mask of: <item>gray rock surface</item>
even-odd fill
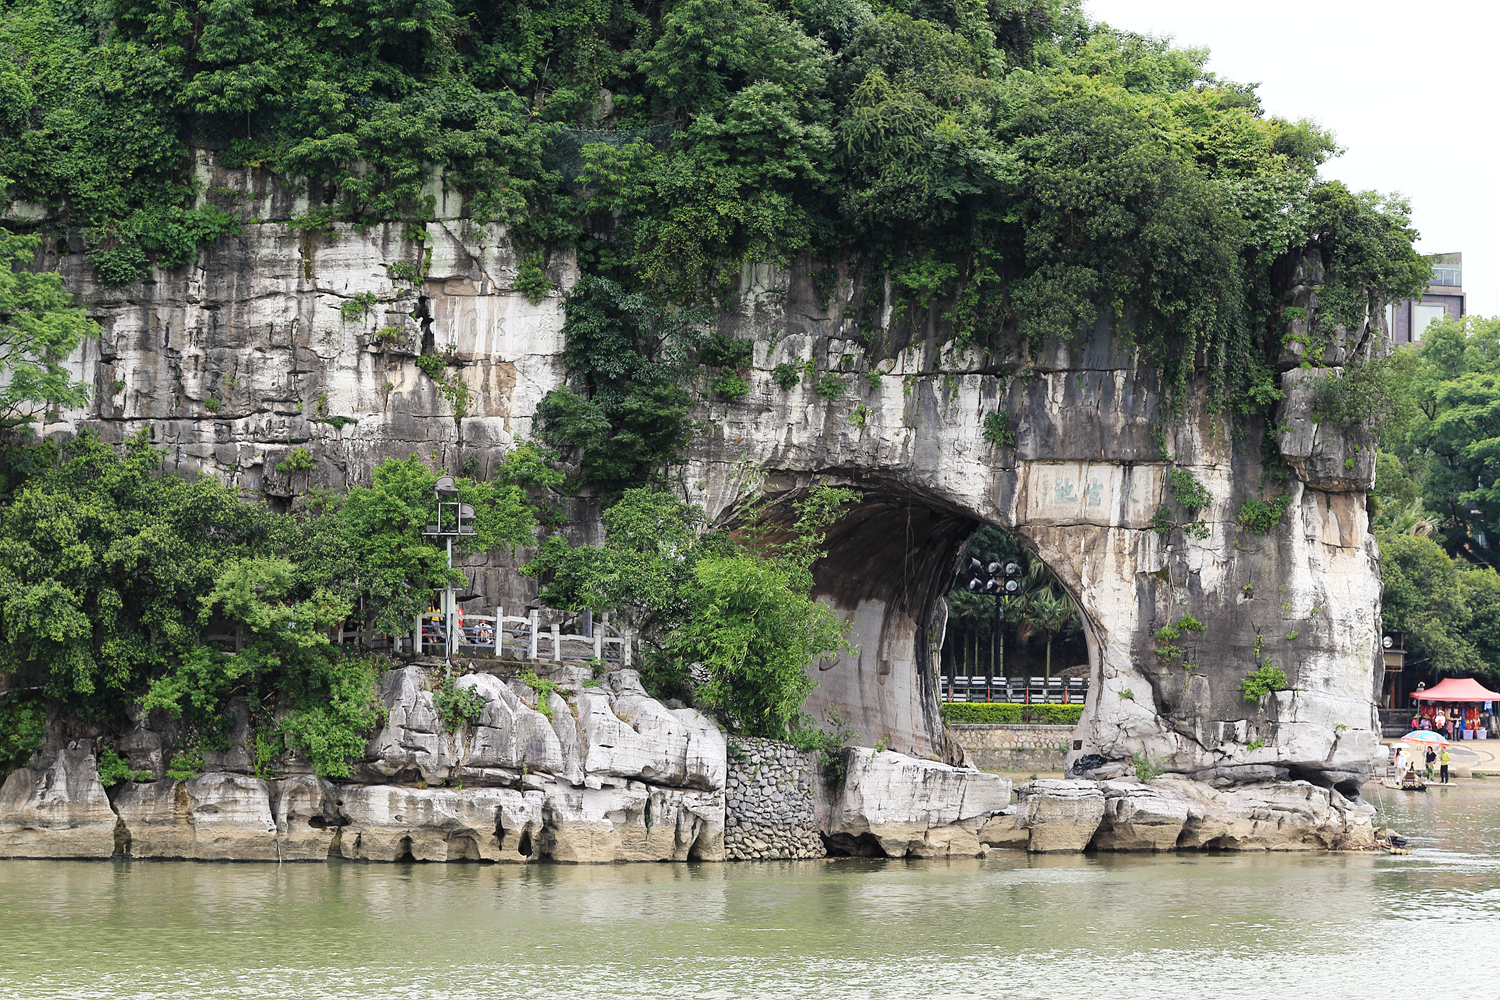
[[[1170,798],[1158,789],[1137,781],[1113,780],[1100,782],[1099,786],[1104,795],[1104,808],[1101,822],[1091,844],[1098,850],[1159,851],[1174,849],[1190,814],[1189,804],[1181,799]]]
[[[819,829],[818,810],[820,792],[827,791],[816,753],[798,751],[792,746],[772,740],[736,737],[731,744],[725,794],[725,857],[731,860],[803,859],[826,857],[827,850]]]
[[[1375,436],[1362,427],[1349,428],[1329,421],[1318,421],[1315,411],[1321,381],[1329,376],[1342,376],[1344,368],[1292,369],[1282,376],[1283,398],[1277,406],[1278,447],[1300,479],[1317,489],[1332,492],[1366,492],[1374,485],[1377,452]]]
[[[885,751],[858,747],[847,750],[847,777],[842,790],[830,806],[825,832],[833,846],[846,853],[864,854],[872,846],[888,857],[974,856],[984,852],[977,833],[1010,803],[1011,781],[1000,776]]]
[[[541,791],[492,788],[461,789],[414,788],[384,785],[341,787],[337,794],[338,809],[347,823],[338,830],[338,850],[345,859],[371,861],[523,861],[533,858],[541,827],[544,795]]]
[[[1093,781],[1062,779],[1039,779],[1017,786],[1018,812],[1028,831],[1027,849],[1033,853],[1083,851],[1092,840],[1104,816],[1105,798],[1098,785]]]
[[[1186,802],[1189,814],[1178,843],[1183,848],[1208,847],[1236,850],[1362,850],[1374,848],[1374,807],[1367,803],[1347,798],[1336,790],[1297,781],[1242,785],[1221,789],[1177,776],[1164,776],[1155,783],[1165,792]]]
[[[550,783],[544,787],[541,853],[556,862],[591,863],[626,861],[695,860],[724,861],[724,800],[722,791],[708,792],[666,788],[616,778],[599,787],[573,788]]]
[[[276,823],[272,816],[268,785],[259,778],[224,772],[205,772],[185,781],[166,779],[150,783],[125,783],[116,794],[113,804],[128,835],[128,854],[133,858],[270,861],[280,860]]]
[[[450,737],[444,730],[427,684],[425,671],[416,665],[387,671],[382,681],[381,698],[387,712],[387,722],[371,739],[367,752],[370,769],[388,778],[400,775],[411,775],[427,782],[442,782],[455,764]]]
[[[73,742],[57,753],[50,764],[38,770],[22,766],[11,773],[0,788],[0,857],[37,858],[108,858],[114,853],[117,820],[99,778],[92,750],[86,743]]]

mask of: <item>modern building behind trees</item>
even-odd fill
[[[1462,287],[1462,253],[1434,254],[1432,277],[1420,300],[1408,300],[1387,305],[1387,322],[1394,344],[1399,345],[1421,342],[1423,330],[1431,323],[1448,315],[1458,320],[1465,315],[1465,298]]]

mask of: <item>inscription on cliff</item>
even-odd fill
[[[1028,467],[1025,498],[1025,520],[1029,523],[1053,524],[1070,523],[1135,527],[1144,526],[1159,505],[1160,468],[1153,466],[1124,466],[1102,463],[1036,463]]]

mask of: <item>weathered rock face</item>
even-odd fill
[[[1373,455],[1310,425],[1310,383],[1319,373],[1287,371],[1281,438],[1294,472],[1286,515],[1265,535],[1238,526],[1242,503],[1270,495],[1262,485],[1258,427],[1236,428],[1207,406],[1200,386],[1177,415],[1166,414],[1154,375],[1104,321],[1076,338],[1067,330],[1033,356],[1010,327],[995,331],[983,351],[946,340],[940,302],[920,315],[841,262],[834,296],[818,294],[809,266],[746,268],[739,308],[720,317],[721,331],[755,340],[746,398],[729,405],[702,394],[682,481],[688,497],[722,523],[745,488],[745,459],[763,473],[770,497],[790,500],[815,482],[851,483],[866,500],[834,529],[818,573],[819,595],[852,621],[855,652],[817,665],[812,713],[837,707],[865,741],[920,755],[947,753],[936,706],[934,668],[957,551],[982,522],[1009,529],[1045,558],[1083,608],[1092,669],[1091,700],[1075,734],[1076,756],[1120,762],[1142,748],[1174,772],[1242,783],[1274,776],[1315,777],[1354,794],[1377,740],[1379,580],[1363,499]],[[460,220],[457,201],[439,198],[438,220],[426,225],[432,257],[398,225],[310,234],[284,225],[299,200],[264,174],[220,169],[206,153],[199,164],[204,189],[243,189],[266,221],[222,239],[191,265],[113,292],[94,286],[81,255],[63,258],[63,270],[107,331],[76,363],[98,390],[90,411],[69,414],[49,432],[91,424],[112,440],[145,428],[181,468],[202,468],[286,503],[314,482],[339,487],[362,481],[380,458],[416,451],[452,466],[461,445],[487,475],[513,441],[527,438],[537,401],[563,380],[560,294],[574,278],[566,259],[554,263],[554,291],[534,305],[514,290],[518,262],[501,229]],[[1383,349],[1379,312],[1315,345],[1295,327],[1316,312],[1321,270],[1312,257],[1298,265],[1289,296],[1290,348],[1280,365],[1340,365]],[[676,781],[678,761],[648,760],[590,706],[579,730],[580,767],[630,779]],[[411,743],[377,747],[375,769],[435,776],[458,765],[417,695],[397,698]],[[1198,515],[1207,537],[1151,530],[1151,516],[1171,503],[1170,468],[1191,470],[1213,497]],[[460,422],[413,360],[422,349],[449,350],[475,399]],[[1239,696],[1239,681],[1265,660],[1283,666],[1295,691],[1251,703]],[[845,374],[843,399],[830,400],[807,379],[785,390],[770,375],[783,362]],[[1189,613],[1206,625],[1177,660],[1157,656],[1154,634]],[[496,563],[481,568],[481,590],[507,605],[531,598],[530,585]],[[523,752],[496,715],[474,758],[513,761]],[[278,474],[273,465],[289,447],[308,447],[317,466],[308,473]],[[531,754],[554,751],[535,719],[511,712]],[[1002,412],[1015,441],[985,432],[986,418]],[[664,708],[641,726],[675,727]],[[571,530],[597,538],[593,516]],[[392,277],[421,271],[418,284]]]
[[[839,852],[855,854],[882,854],[889,857],[973,856],[983,852],[977,832],[1010,804],[1011,782],[1001,776],[867,748],[847,750],[847,777],[840,795],[831,803],[825,829],[831,846]]]
[[[0,857],[67,858],[109,858],[115,851],[116,819],[98,775],[95,759],[89,746],[75,742],[58,752],[48,766],[39,770],[23,767],[11,772],[0,791]]]
[[[1238,850],[1368,849],[1374,847],[1374,806],[1347,798],[1334,789],[1318,787],[1304,781],[1280,782],[1242,785],[1220,790],[1177,776],[1165,776],[1157,780],[1164,793],[1182,798],[1188,805],[1189,815],[1178,842],[1179,848],[1210,847]]]
[[[454,789],[416,788],[378,785],[341,787],[336,791],[339,812],[347,824],[338,830],[338,850],[345,859],[371,861],[480,861],[527,861],[537,856],[533,844],[541,830],[544,795],[539,791],[496,788]]]
[[[719,860],[723,858],[725,739],[714,724],[693,709],[668,710],[644,692],[634,671],[616,671],[599,687],[583,688],[578,680],[548,695],[546,714],[538,710],[538,694],[522,684],[487,674],[469,674],[455,683],[485,699],[478,719],[452,733],[445,731],[421,666],[389,670],[381,688],[389,721],[370,742],[366,770],[377,783],[382,777],[425,784],[462,784],[464,788],[412,788],[382,783],[342,787],[337,791],[338,847],[344,857],[365,860],[456,860],[519,861],[545,857],[556,861]]]
[[[279,860],[277,826],[272,817],[269,786],[259,778],[224,772],[205,772],[185,781],[167,779],[150,783],[127,783],[116,795],[113,804],[128,838],[127,854],[139,858],[174,858],[204,860]]]
[[[998,816],[980,829],[980,840],[994,846],[1022,848],[1035,852],[1077,852],[1085,849],[1143,851],[1184,849],[1271,850],[1368,850],[1374,848],[1374,807],[1305,781],[1260,782],[1221,788],[1180,775],[1166,775],[1149,784],[1132,779],[1031,781],[1018,787],[1019,805],[1014,816]]]
[[[1100,850],[1158,851],[1174,849],[1190,814],[1190,808],[1186,802],[1168,797],[1153,787],[1137,782],[1114,780],[1099,783],[1105,799],[1102,821],[1093,840],[1093,846]]]
[[[1019,802],[1018,815],[1029,831],[1027,850],[1034,852],[1081,851],[1091,842],[1103,819],[1105,808],[1105,796],[1093,781],[1042,779],[1022,784],[1017,790]]]

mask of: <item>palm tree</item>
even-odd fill
[[[1050,680],[1051,655],[1053,640],[1078,614],[1078,609],[1072,598],[1065,593],[1059,593],[1049,586],[1037,590],[1028,595],[1022,614],[1020,636],[1025,637],[1039,631],[1046,636],[1045,679]]]

